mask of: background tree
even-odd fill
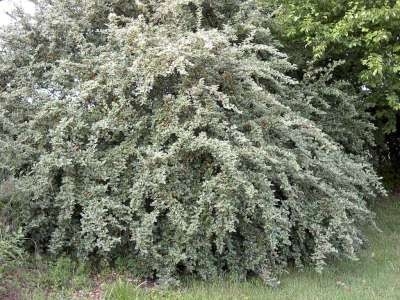
[[[279,7],[276,20],[278,24],[275,28],[283,39],[287,50],[292,54],[293,60],[299,67],[300,71],[307,68],[307,62],[313,61],[317,66],[324,66],[335,60],[341,60],[345,62],[334,74],[334,78],[349,80],[355,88],[361,91],[368,102],[374,106],[373,111],[379,131],[377,141],[380,148],[386,144],[390,147],[388,152],[381,151],[381,158],[391,159],[397,170],[400,163],[400,140],[397,132],[400,104],[400,38],[398,29],[400,25],[400,0],[359,0],[355,1],[319,0],[280,0],[278,1],[266,1],[267,6],[274,2],[275,9]],[[297,76],[302,77],[301,71]]]

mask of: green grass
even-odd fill
[[[244,282],[236,282],[232,280],[219,280],[211,283],[207,282],[192,281],[182,284],[181,289],[170,291],[161,291],[155,290],[145,291],[133,284],[121,280],[110,285],[106,289],[105,298],[112,300],[139,299],[225,299],[272,299],[276,300],[285,299],[300,299],[304,300],[321,299],[347,299],[351,300],[386,299],[400,299],[400,200],[386,200],[376,205],[377,223],[382,232],[378,232],[374,229],[368,229],[370,248],[361,252],[359,261],[343,261],[337,262],[325,269],[324,273],[320,275],[311,270],[303,272],[293,272],[280,278],[281,284],[279,288],[272,289],[263,285],[261,281],[255,280]]]
[[[62,258],[54,262],[46,259],[37,259],[23,267],[18,267],[0,280],[0,299],[61,299],[104,299],[108,300],[159,299],[202,299],[225,299],[261,299],[265,300],[272,299],[276,300],[291,299],[307,300],[320,299],[347,299],[351,300],[388,299],[400,300],[400,201],[391,199],[382,201],[376,205],[377,224],[381,231],[371,228],[367,229],[370,243],[370,247],[360,253],[360,261],[340,261],[328,266],[321,275],[312,270],[308,270],[304,272],[291,272],[280,278],[281,284],[278,288],[274,289],[268,287],[259,280],[254,279],[246,282],[240,282],[233,279],[222,279],[211,282],[205,282],[188,279],[182,282],[180,288],[169,290],[162,290],[154,288],[145,289],[138,287],[139,283],[125,274],[121,273],[117,274],[109,271],[95,277],[81,265],[66,258]]]

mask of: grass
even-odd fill
[[[132,284],[121,280],[107,287],[105,298],[111,300],[144,299],[180,299],[184,300],[207,299],[215,300],[220,299],[261,299],[265,300],[296,299],[314,300],[321,299],[347,299],[351,300],[386,299],[400,299],[400,201],[396,199],[379,203],[376,208],[377,216],[377,223],[382,232],[378,232],[374,229],[368,229],[370,247],[361,253],[359,261],[340,261],[331,266],[327,267],[321,276],[312,270],[301,272],[293,272],[282,277],[280,287],[276,289],[271,289],[258,280],[254,280],[246,282],[236,282],[232,280],[220,280],[210,283],[194,281],[184,282],[179,290],[171,291],[163,291],[151,290],[146,292]]]
[[[246,282],[239,282],[232,279],[222,279],[211,282],[204,282],[188,279],[181,283],[180,288],[171,290],[162,290],[154,288],[145,289],[138,287],[139,283],[123,274],[107,273],[97,277],[90,276],[87,270],[65,258],[60,259],[56,262],[41,261],[12,273],[8,279],[15,292],[8,293],[9,297],[3,299],[95,299],[116,300],[151,299],[180,299],[184,300],[223,299],[259,299],[268,300],[299,299],[303,300],[332,299],[366,300],[373,299],[400,299],[400,200],[389,199],[376,204],[377,222],[380,232],[372,228],[367,229],[370,243],[370,247],[362,251],[359,261],[342,261],[336,262],[325,269],[324,273],[320,275],[311,270],[300,272],[293,271],[280,278],[281,284],[278,288],[274,289],[267,287],[259,280],[250,280]]]

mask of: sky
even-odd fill
[[[0,0],[0,26],[2,26],[12,22],[12,19],[5,13],[12,11],[12,10],[15,6],[16,5],[23,7],[25,11],[29,13],[33,13],[34,11],[34,4],[28,0]]]

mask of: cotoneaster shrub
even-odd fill
[[[38,14],[31,19],[21,16],[18,24],[5,30],[2,35],[0,114],[0,158],[3,177],[13,187],[2,199],[7,218],[23,228],[26,238],[44,252],[83,259],[114,259],[130,257],[149,277],[170,278],[180,273],[192,273],[207,278],[226,272],[261,274],[265,277],[285,269],[290,261],[300,268],[310,263],[321,269],[330,256],[355,258],[355,252],[363,242],[360,225],[373,219],[366,202],[381,191],[380,183],[370,163],[363,156],[345,151],[338,138],[330,137],[325,127],[299,110],[305,98],[297,83],[284,73],[293,69],[285,55],[277,51],[269,31],[264,25],[267,20],[253,1],[208,1],[198,0],[152,1],[93,1],[61,0],[57,1],[38,1]]]
[[[335,70],[343,62],[336,62],[324,68],[311,68],[305,72],[301,81],[296,85],[288,86],[279,93],[282,95],[281,101],[299,113],[304,117],[313,121],[338,144],[342,145],[345,152],[355,154],[362,154],[369,157],[373,160],[368,150],[375,146],[374,139],[374,128],[371,115],[367,112],[370,107],[348,82],[341,80],[334,80],[332,74]]]

